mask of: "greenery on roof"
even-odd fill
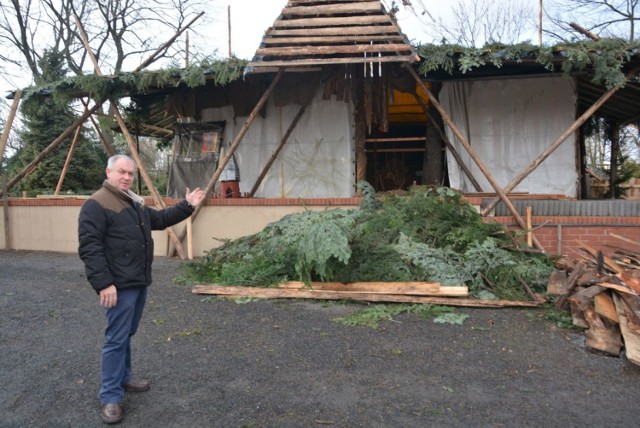
[[[184,85],[191,88],[202,86],[209,80],[220,86],[241,78],[248,61],[236,58],[226,59],[216,59],[206,58],[196,63],[192,63],[185,67],[173,64],[166,68],[154,71],[126,72],[110,76],[100,76],[95,74],[78,76],[71,76],[49,84],[45,87],[31,88],[26,92],[30,95],[51,95],[65,97],[74,97],[87,95],[94,99],[100,99],[117,98],[137,93],[143,93],[151,89]]]
[[[593,74],[592,82],[611,88],[624,86],[626,80],[622,67],[640,52],[639,46],[631,46],[621,39],[602,39],[598,41],[585,41],[538,47],[529,43],[522,43],[514,45],[492,44],[479,48],[472,48],[449,44],[425,44],[416,46],[418,52],[424,59],[420,65],[419,72],[424,76],[433,71],[442,70],[450,74],[457,72],[465,73],[477,68],[485,66],[502,67],[505,62],[521,63],[528,61],[542,66],[549,71],[560,70],[566,74],[588,71]]]

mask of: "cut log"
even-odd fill
[[[326,291],[349,292],[361,292],[375,294],[393,294],[412,295],[435,296],[458,297],[468,297],[468,287],[464,286],[441,286],[440,283],[428,282],[355,282],[351,283],[329,282],[313,282],[308,286],[302,282],[291,281],[279,285],[278,288],[287,289],[308,289]]]
[[[584,315],[590,327],[585,332],[585,345],[588,350],[607,354],[613,356],[619,356],[622,348],[622,341],[620,332],[617,326],[605,323],[595,311],[594,307],[590,306],[584,310]]]
[[[622,299],[614,293],[613,297],[616,308],[618,314],[620,330],[624,339],[625,351],[626,356],[629,361],[637,365],[640,365],[640,331],[636,329],[631,328],[629,324],[628,309]]]
[[[253,297],[258,298],[291,298],[333,300],[348,300],[378,302],[401,303],[430,304],[452,306],[496,308],[509,307],[537,307],[540,303],[527,301],[491,300],[449,297],[413,296],[390,294],[379,294],[360,292],[342,292],[305,289],[292,289],[270,288],[227,286],[205,284],[192,287],[192,293],[199,294],[218,295],[233,298]]]
[[[594,305],[596,313],[601,316],[606,318],[615,323],[618,323],[618,316],[616,310],[615,305],[611,296],[608,292],[603,292],[594,296]]]

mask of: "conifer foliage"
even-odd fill
[[[359,281],[436,281],[446,285],[467,285],[473,295],[516,299],[525,298],[522,283],[526,282],[534,291],[543,292],[552,269],[552,264],[545,255],[519,251],[515,246],[517,239],[500,225],[488,223],[456,191],[446,188],[415,187],[405,195],[390,194],[377,197],[369,183],[361,183],[363,198],[360,208],[348,210],[309,211],[289,215],[269,225],[259,233],[234,240],[212,250],[198,261],[187,265],[183,280],[193,282],[251,286],[268,286],[291,280],[308,282],[315,281],[354,282]]]

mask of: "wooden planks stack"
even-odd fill
[[[195,294],[205,294],[236,298],[250,297],[257,298],[270,298],[340,300],[348,300],[374,302],[431,304],[454,306],[499,308],[504,307],[537,307],[542,301],[527,301],[487,300],[469,298],[467,286],[443,286],[436,282],[359,282],[349,283],[327,282],[313,282],[307,286],[303,282],[292,282],[281,283],[278,287],[269,288],[238,286],[226,286],[211,284],[195,285],[191,291]]]
[[[612,251],[607,255],[581,241],[577,241],[584,253],[577,259],[570,260],[565,258],[559,260],[556,264],[556,269],[551,276],[547,288],[548,295],[555,296],[555,304],[559,309],[570,310],[574,326],[585,328],[585,346],[591,351],[613,356],[620,356],[623,348],[629,362],[640,365],[640,282],[637,278],[640,274],[640,253],[619,247],[608,245]],[[640,243],[634,243],[623,237],[612,234],[613,237],[635,244],[640,248]]]

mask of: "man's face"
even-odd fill
[[[124,158],[116,161],[112,169],[108,168],[106,169],[107,181],[113,186],[126,193],[130,189],[135,177],[135,167],[131,162]]]

